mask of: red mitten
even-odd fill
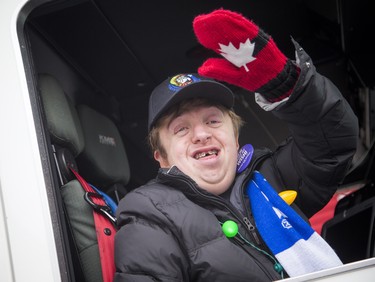
[[[195,34],[199,42],[205,47],[210,49],[223,56],[226,59],[216,58],[209,59],[197,70],[200,75],[209,77],[242,87],[250,91],[262,94],[265,98],[271,102],[277,102],[289,96],[298,78],[299,70],[278,48],[272,38],[264,32],[255,24],[241,15],[227,10],[219,9],[208,14],[200,15],[195,18],[193,22],[193,26]]]

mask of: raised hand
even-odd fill
[[[195,34],[199,42],[205,47],[211,49],[225,58],[211,58],[204,62],[198,70],[199,74],[242,87],[250,91],[259,93],[265,97],[269,102],[277,102],[289,96],[297,80],[299,71],[298,67],[279,50],[272,38],[263,31],[255,24],[238,13],[222,9],[218,9],[208,14],[198,15],[193,22],[193,26]]]

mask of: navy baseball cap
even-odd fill
[[[228,108],[232,108],[234,104],[234,96],[232,91],[226,86],[212,79],[200,76],[197,74],[179,74],[165,80],[154,89],[149,100],[149,109],[148,130],[150,131],[158,119],[172,106],[186,99],[195,98],[201,98],[212,99]]]

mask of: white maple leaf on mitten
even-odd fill
[[[254,51],[255,45],[255,43],[251,43],[250,39],[248,39],[243,43],[241,42],[238,49],[230,42],[228,45],[229,46],[219,43],[221,55],[226,59],[236,66],[240,68],[242,65],[248,73],[248,71],[249,71],[246,65],[246,64],[251,62],[255,60],[256,58],[252,56]]]

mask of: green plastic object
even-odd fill
[[[227,236],[225,237],[231,238],[237,235],[238,231],[238,227],[237,223],[231,220],[228,220],[224,222],[222,226],[223,233]]]

